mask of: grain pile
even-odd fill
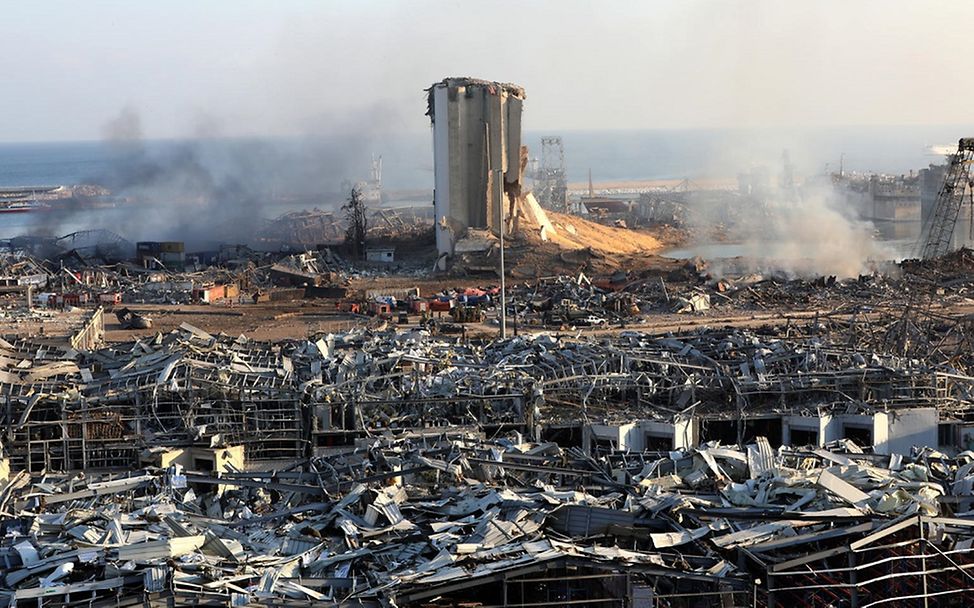
[[[565,249],[584,249],[589,248],[606,254],[615,255],[648,254],[660,251],[664,247],[653,235],[638,231],[607,226],[586,220],[580,217],[548,211],[548,217],[556,229],[556,233],[548,236],[551,242]]]
[[[669,261],[658,257],[660,252],[683,239],[666,227],[649,232],[604,225],[583,218],[542,209],[531,193],[519,198],[508,214],[511,222],[505,248],[506,264],[509,274],[516,278],[530,279],[558,274],[601,274],[619,271],[636,271],[670,266]],[[450,273],[455,276],[474,274],[497,274],[499,270],[499,242],[486,233],[479,238],[487,240],[486,250],[468,250],[453,257]]]
[[[576,216],[546,211],[547,220],[554,230],[545,230],[543,239],[540,226],[531,220],[522,217],[517,235],[509,244],[508,262],[512,277],[528,279],[562,273],[575,274],[582,272],[595,275],[614,272],[620,270],[638,270],[667,264],[658,255],[667,245],[650,233],[603,225]]]

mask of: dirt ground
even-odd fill
[[[154,322],[151,330],[122,330],[112,313],[106,315],[106,341],[121,342],[167,332],[187,323],[214,334],[222,332],[231,335],[243,335],[259,341],[274,341],[288,338],[301,339],[319,333],[340,332],[374,323],[370,317],[337,313],[334,301],[319,300],[314,302],[291,302],[243,305],[232,308],[216,305],[133,305],[129,307],[150,316]],[[698,328],[782,326],[792,323],[806,322],[818,315],[828,315],[831,311],[810,309],[790,311],[766,311],[748,314],[710,316],[691,314],[651,314],[622,326],[561,331],[519,323],[517,333],[556,333],[564,335],[594,335],[633,331],[660,333],[691,331]],[[489,319],[486,323],[466,325],[468,338],[494,338],[500,335],[500,326]],[[938,309],[950,315],[974,315],[974,304]],[[401,328],[416,328],[419,318],[411,314],[409,323]],[[515,335],[515,322],[508,318],[508,335]]]
[[[303,338],[316,333],[345,331],[368,321],[365,317],[336,312],[335,301],[318,300],[260,304],[248,304],[231,307],[220,305],[127,305],[130,309],[150,317],[153,323],[152,330],[123,330],[110,310],[105,316],[106,340],[110,342],[120,342],[167,332],[187,323],[210,333],[225,333],[231,335],[245,335],[249,338],[262,341],[272,341],[288,338]]]
[[[153,322],[153,328],[148,330],[126,330],[121,328],[112,314],[106,315],[106,341],[120,342],[167,332],[187,323],[210,333],[242,334],[254,340],[271,341],[289,338],[301,339],[317,333],[346,331],[355,327],[363,327],[371,321],[369,317],[339,313],[335,309],[335,302],[322,300],[316,303],[292,302],[236,306],[232,309],[218,305],[132,305],[128,308],[149,316]],[[617,326],[601,329],[591,328],[560,332],[538,326],[519,324],[517,328],[519,333],[547,332],[569,334],[593,334],[635,331],[667,332],[691,329],[705,326],[744,325],[763,325],[770,322],[814,316],[814,312],[801,312],[786,316],[770,313],[737,316],[709,317],[686,315],[652,315],[622,327]],[[500,333],[499,325],[488,320],[485,324],[467,324],[467,337],[497,337]],[[508,319],[508,335],[515,335],[515,325],[513,319]],[[413,314],[407,327],[416,327],[419,317]]]

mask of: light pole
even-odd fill
[[[498,200],[500,215],[500,231],[499,229],[501,282],[500,290],[501,300],[501,314],[500,318],[501,334],[501,339],[506,339],[507,335],[506,316],[506,285],[505,250],[504,235],[506,230],[505,213],[503,193],[503,175],[501,170],[497,170],[495,188],[498,192]]]

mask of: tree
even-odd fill
[[[366,215],[367,209],[360,190],[352,187],[348,201],[341,208],[345,212],[348,223],[345,239],[345,245],[354,256],[360,259],[365,257],[367,225],[367,219]]]

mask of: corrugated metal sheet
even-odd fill
[[[292,538],[287,538],[281,549],[281,554],[287,556],[299,555],[317,546],[319,542],[308,540]]]
[[[774,454],[766,437],[758,437],[755,444],[747,445],[747,457],[750,474],[750,479],[756,479],[765,475],[775,473],[774,462]]]
[[[150,592],[161,592],[166,590],[168,577],[169,568],[165,566],[155,566],[145,569],[143,574],[144,580],[145,591]]]
[[[580,505],[565,505],[554,512],[551,516],[553,527],[560,532],[574,536],[585,536],[608,533],[610,527],[633,527],[635,523],[635,517],[632,513],[605,508]]]

